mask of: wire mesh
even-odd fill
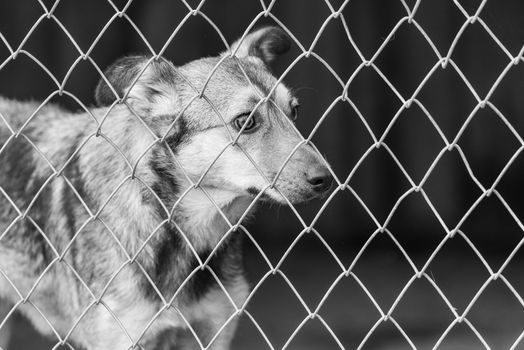
[[[502,179],[524,148],[524,141],[514,126],[490,99],[507,74],[524,60],[524,45],[515,55],[502,43],[483,19],[482,12],[488,1],[483,0],[474,13],[468,12],[458,0],[452,2],[462,15],[463,23],[446,52],[440,50],[417,19],[417,12],[423,1],[419,0],[410,5],[405,0],[399,0],[406,12],[372,55],[364,55],[354,40],[343,13],[350,1],[335,6],[328,0],[323,0],[329,12],[313,41],[306,45],[271,11],[278,1],[258,2],[259,11],[244,31],[240,39],[244,40],[262,18],[271,19],[288,34],[300,53],[279,77],[269,94],[260,96],[256,108],[248,115],[251,119],[262,103],[269,103],[286,116],[270,96],[293,68],[304,60],[316,60],[326,68],[339,85],[340,93],[318,120],[309,135],[302,135],[290,120],[290,125],[301,138],[282,165],[274,178],[268,179],[249,153],[241,148],[238,141],[244,130],[237,133],[229,132],[229,141],[196,181],[185,175],[190,184],[172,207],[167,207],[136,170],[141,160],[154,146],[163,144],[169,149],[165,135],[156,135],[128,101],[127,94],[119,97],[116,89],[111,87],[117,98],[100,119],[81,100],[66,88],[66,83],[78,64],[88,62],[105,82],[112,85],[102,69],[90,55],[114,21],[122,18],[131,25],[148,49],[150,57],[134,84],[151,64],[162,60],[166,50],[190,18],[198,15],[216,31],[228,53],[209,73],[202,89],[193,88],[193,95],[173,122],[173,127],[182,114],[194,101],[203,99],[212,104],[206,95],[206,86],[226,57],[235,57],[237,48],[231,47],[220,29],[204,11],[205,0],[194,6],[181,0],[188,11],[161,48],[156,51],[127,12],[133,0],[120,7],[107,0],[114,12],[90,46],[83,50],[68,29],[54,13],[63,1],[58,0],[50,6],[39,0],[41,14],[19,44],[15,46],[0,33],[0,39],[9,52],[8,58],[0,64],[0,71],[20,56],[25,56],[37,64],[54,82],[56,88],[35,110],[20,128],[13,127],[0,109],[0,121],[10,134],[0,150],[0,155],[14,139],[24,138],[46,162],[51,172],[31,204],[54,178],[63,178],[90,217],[74,235],[65,249],[57,251],[48,236],[29,214],[32,204],[24,209],[18,207],[0,184],[0,192],[18,215],[0,235],[0,242],[17,222],[28,221],[54,251],[51,262],[27,293],[23,293],[0,268],[0,273],[20,297],[0,324],[0,329],[7,328],[9,320],[20,305],[30,305],[52,331],[58,346],[76,349],[69,338],[92,307],[103,306],[119,326],[119,331],[127,338],[129,349],[145,348],[141,343],[144,336],[165,312],[174,311],[185,323],[202,349],[212,348],[222,332],[240,317],[257,329],[269,349],[290,348],[294,339],[311,320],[318,320],[341,350],[346,348],[338,333],[319,312],[339,283],[346,279],[354,280],[380,315],[359,342],[357,349],[366,348],[369,339],[384,321],[391,324],[402,337],[406,348],[417,349],[412,337],[395,317],[394,312],[416,280],[425,279],[437,293],[452,316],[452,320],[431,347],[437,350],[457,325],[465,324],[486,350],[491,348],[483,335],[467,317],[484,292],[495,281],[501,281],[523,308],[524,301],[517,290],[504,274],[506,268],[524,243],[522,238],[498,269],[493,268],[461,228],[473,211],[487,198],[495,196],[523,232],[524,227],[518,215],[497,188]],[[314,136],[337,104],[345,104],[355,112],[372,141],[346,177],[342,177],[324,160],[336,184],[312,220],[304,219],[299,210],[286,198],[287,204],[301,224],[301,231],[276,264],[272,262],[244,222],[250,211],[268,189],[276,189],[285,198],[276,185],[279,176],[295,152],[304,145],[313,145]],[[54,165],[25,133],[37,114],[56,96],[69,95],[95,123],[96,127],[63,164]],[[239,148],[266,181],[266,187],[256,195],[238,222],[231,222],[211,195],[201,184],[217,160],[231,147]],[[103,138],[127,164],[126,177],[107,197],[100,208],[93,210],[68,178],[65,169],[87,143],[95,138]],[[121,242],[117,235],[101,218],[111,200],[131,181],[139,181],[161,206],[167,217],[132,254]],[[479,180],[459,142],[478,113],[486,108],[493,111],[520,145],[489,186]],[[460,236],[478,258],[489,275],[461,313],[427,270],[448,241]],[[177,291],[169,298],[163,295],[138,259],[161,228],[170,223],[174,224],[193,252],[198,264],[186,277]],[[233,310],[208,345],[202,342],[182,311],[174,305],[179,292],[194,275],[203,270],[208,270],[226,296]],[[101,294],[94,293],[65,257],[84,228],[95,222],[103,226],[119,246],[126,259],[106,283]],[[374,230],[350,264],[343,262],[315,225],[333,200],[343,192],[351,194],[374,223]],[[414,179],[386,141],[392,129],[404,112],[415,106],[420,108],[444,144],[419,181]],[[411,275],[389,308],[384,308],[355,271],[355,267],[376,237],[385,235],[390,239],[411,268]],[[267,265],[267,269],[244,302],[237,304],[208,262],[232,234],[241,233],[254,245]],[[254,294],[272,275],[280,275],[305,311],[305,316],[281,347],[277,347],[247,308]],[[46,312],[30,299],[40,282],[54,265],[62,265],[79,280],[91,298],[85,310],[65,334],[61,334],[46,316]],[[400,29],[406,26],[419,33],[430,46],[434,57],[434,64],[410,95],[403,94],[376,63]],[[435,206],[424,186],[440,161],[448,152],[457,152],[467,170],[469,178],[481,192],[454,227],[449,225]],[[130,333],[104,299],[105,292],[124,270],[130,265],[137,265],[163,304],[157,314],[135,334]],[[327,250],[338,266],[338,274],[317,305],[312,306],[303,299],[300,292],[281,267],[296,246],[305,236],[318,237],[317,243]],[[419,267],[389,228],[390,222],[405,199],[413,193],[420,194],[445,233],[425,262]],[[385,150],[410,186],[399,196],[384,220],[379,218],[350,183],[363,163],[378,149]],[[421,91],[435,74],[443,70],[450,70],[458,76],[476,102],[473,108],[454,137],[449,138],[435,119],[418,97]],[[452,57],[466,29],[473,24],[479,24],[504,55],[505,67],[485,94],[480,94]],[[200,257],[187,234],[171,217],[179,204],[194,189],[201,190],[227,223],[228,230],[205,260]],[[375,132],[349,95],[348,91],[361,71],[370,68],[375,71],[399,101],[400,106],[381,135]],[[41,22],[54,22],[76,48],[77,57],[61,82],[41,61],[24,47]],[[138,158],[131,160],[104,132],[104,126],[114,109],[123,104],[148,131],[152,140]],[[346,81],[315,49],[329,24],[337,21],[341,23],[349,43],[361,61]],[[524,335],[524,330],[512,343],[509,349],[517,349]],[[217,118],[226,126],[225,117],[212,106]],[[246,80],[255,87],[237,59]],[[171,154],[176,164],[178,156]],[[189,84],[189,78],[181,76]]]

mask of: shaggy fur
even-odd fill
[[[265,188],[262,199],[282,203],[298,203],[316,197],[327,189],[329,172],[311,146],[297,146],[301,139],[290,119],[296,112],[297,100],[283,84],[278,85],[267,100],[257,104],[271,92],[277,81],[268,68],[269,62],[289,48],[289,40],[282,30],[268,26],[252,33],[233,45],[238,57],[220,56],[197,60],[176,68],[168,61],[142,56],[123,57],[108,68],[95,93],[98,106],[89,113],[71,113],[55,105],[46,105],[23,127],[28,118],[38,109],[38,104],[0,98],[0,112],[11,128],[0,122],[0,297],[8,308],[29,296],[17,309],[26,316],[41,333],[55,337],[49,322],[62,338],[71,332],[68,340],[89,350],[126,350],[138,344],[147,349],[189,349],[191,341],[174,330],[187,329],[188,321],[202,344],[216,350],[228,349],[235,330],[237,316],[216,336],[217,332],[246,299],[249,290],[243,272],[241,252],[241,232],[229,232],[244,214],[256,195]],[[266,188],[287,161],[273,187]],[[232,145],[244,122],[246,128]],[[223,60],[209,80],[208,75]],[[199,266],[210,257],[204,269]],[[245,121],[250,113],[253,123]],[[223,292],[222,284],[232,300]]]

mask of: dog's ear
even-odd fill
[[[264,27],[250,33],[242,39],[242,37],[232,44],[231,49],[234,53],[236,49],[236,56],[239,57],[254,56],[259,58],[266,64],[270,63],[279,55],[283,54],[289,50],[291,45],[291,40],[287,33],[279,27],[271,26],[267,27]]]
[[[121,98],[127,95],[127,101],[132,105],[138,107],[145,107],[153,101],[158,95],[167,94],[173,90],[174,84],[177,74],[174,66],[169,62],[161,58],[152,60],[151,57],[143,56],[127,56],[119,59],[107,68],[104,73],[105,76],[113,88],[112,90],[105,80],[101,79],[98,84],[95,91],[95,98],[97,106],[107,106],[112,104],[117,98]]]

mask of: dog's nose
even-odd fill
[[[329,170],[323,166],[321,167],[316,167],[309,170],[306,174],[307,181],[311,184],[314,190],[318,192],[324,192],[330,188],[332,182]]]

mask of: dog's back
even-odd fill
[[[60,130],[53,129],[53,125],[65,125],[71,123],[71,115],[58,107],[52,105],[42,108],[35,114],[39,105],[31,102],[18,102],[0,98],[0,108],[4,122],[0,123],[0,165],[0,295],[4,303],[13,304],[27,297],[33,287],[30,297],[31,302],[17,308],[28,315],[41,332],[50,334],[51,330],[34,306],[49,315],[50,320],[59,320],[68,303],[67,299],[62,307],[53,302],[51,307],[48,300],[51,292],[60,292],[61,286],[52,275],[68,273],[55,262],[57,258],[57,249],[63,248],[67,243],[67,230],[60,231],[63,225],[57,225],[59,220],[55,213],[66,208],[68,203],[59,201],[60,196],[58,192],[63,189],[62,200],[67,195],[64,180],[56,176],[53,168],[64,161],[67,156],[65,152],[57,150],[69,144],[69,136],[61,135]],[[32,120],[24,126],[32,115]],[[51,270],[42,275],[47,268]],[[68,130],[74,133],[76,128]]]
[[[40,123],[34,123],[25,127],[20,134],[16,135],[30,116],[36,111],[38,105],[31,103],[21,103],[0,98],[0,108],[4,122],[0,123],[0,142],[1,146],[0,161],[0,231],[2,235],[0,242],[0,248],[12,254],[19,253],[27,259],[31,259],[33,268],[23,273],[36,273],[46,250],[43,240],[45,236],[38,234],[38,228],[42,229],[48,216],[43,211],[42,200],[48,200],[46,189],[40,190],[45,181],[45,176],[49,177],[52,173],[51,169],[45,167],[45,160],[39,157],[37,149],[44,130],[39,130]],[[10,270],[8,266],[12,263],[4,254],[0,254],[0,270]],[[31,211],[29,222],[24,217]],[[30,210],[28,208],[33,200]],[[40,196],[36,196],[40,192]]]
[[[45,233],[45,229],[51,219],[53,194],[60,182],[53,176],[58,166],[66,160],[67,153],[62,149],[70,144],[70,137],[62,133],[60,128],[66,128],[69,134],[76,132],[77,128],[68,128],[72,122],[72,115],[56,106],[50,105],[38,110],[38,104],[12,101],[0,98],[0,109],[6,122],[0,124],[0,189],[0,231],[3,236],[0,243],[3,248],[25,253],[31,259],[34,270],[46,260],[52,259],[51,248],[45,240],[57,235],[53,232]],[[57,125],[63,125],[57,130]]]

